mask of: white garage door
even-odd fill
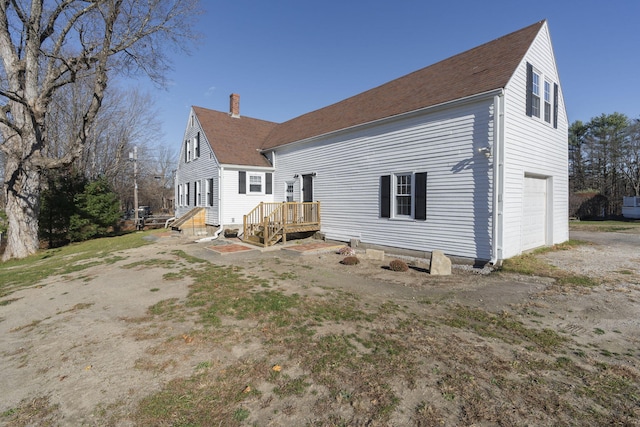
[[[522,250],[526,250],[543,246],[546,244],[547,212],[547,185],[545,179],[525,176],[524,181],[524,200],[522,226]]]

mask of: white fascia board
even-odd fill
[[[246,165],[226,164],[222,164],[221,163],[220,168],[224,170],[251,170],[269,172],[274,172],[276,168],[272,167],[258,166]]]

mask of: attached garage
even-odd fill
[[[548,222],[547,217],[547,179],[539,177],[529,176],[524,175],[524,181],[523,204],[522,227],[521,237],[522,245],[522,250],[528,250],[546,245],[547,227]]]

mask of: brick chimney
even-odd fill
[[[229,114],[234,118],[239,118],[240,116],[240,105],[239,107],[240,95],[238,94],[232,93],[230,96],[230,110]]]

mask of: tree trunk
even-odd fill
[[[34,253],[39,249],[38,226],[38,221],[40,206],[40,174],[37,169],[29,170],[8,157],[5,167],[5,176],[4,189],[6,197],[6,212],[8,221],[7,244],[3,257],[3,261],[13,258],[23,258]]]

